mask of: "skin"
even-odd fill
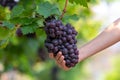
[[[92,40],[90,41],[86,44],[82,46],[79,50],[79,61],[78,63],[93,55],[94,55],[99,52],[111,46],[120,41],[120,18],[115,21],[110,25],[102,32],[96,37]],[[67,68],[69,67],[65,66],[65,62],[64,57],[60,51],[55,58],[53,55],[53,53],[51,53],[50,52],[49,57],[55,60],[59,67],[66,71],[66,70],[70,70],[72,68]]]

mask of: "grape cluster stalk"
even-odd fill
[[[44,22],[45,27],[44,28],[47,35],[47,37],[45,41],[45,46],[47,49],[49,53],[54,53],[54,56],[56,56],[59,51],[61,51],[63,56],[64,56],[64,59],[66,63],[66,66],[70,68],[70,67],[74,67],[78,62],[79,56],[78,58],[79,52],[77,48],[77,44],[76,46],[77,41],[76,39],[77,31],[73,28],[75,27],[70,26],[72,25],[68,23],[69,24],[64,25],[61,20],[56,20],[54,16],[49,16],[51,17],[46,18]]]

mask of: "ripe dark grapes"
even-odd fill
[[[16,35],[19,37],[23,36],[23,34],[21,30],[21,28],[18,28],[16,32]]]
[[[4,7],[9,7],[11,9],[16,5],[18,5],[16,4],[20,1],[18,0],[0,0],[0,5]]]
[[[44,28],[45,31],[47,35],[47,37],[45,41],[45,45],[48,50],[49,53],[52,53],[50,52],[54,53],[54,56],[56,56],[56,54],[60,51],[61,51],[63,56],[64,56],[64,60],[66,61],[66,66],[69,67],[74,67],[78,62],[79,57],[78,59],[79,50],[78,52],[77,47],[76,45],[77,41],[75,37],[76,37],[77,33],[78,32],[74,29],[75,28],[70,25],[72,24],[69,24],[63,25],[61,21],[62,20],[56,20],[54,16],[49,16],[51,17],[46,18],[44,22],[45,27]]]

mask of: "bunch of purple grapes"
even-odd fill
[[[9,7],[11,9],[20,1],[18,0],[0,0],[0,5],[2,5],[4,7]]]
[[[49,53],[54,53],[54,56],[56,56],[59,51],[61,51],[63,56],[64,56],[64,60],[66,61],[66,66],[69,67],[74,67],[78,62],[78,58],[79,60],[78,56],[79,52],[77,49],[77,46],[76,45],[77,41],[75,37],[76,37],[77,33],[75,29],[74,30],[74,26],[73,28],[69,23],[64,26],[61,21],[62,20],[56,20],[54,16],[49,16],[51,17],[46,18],[44,23],[45,27],[45,31],[47,35],[47,37],[45,41],[45,45],[48,50]]]

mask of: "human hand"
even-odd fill
[[[68,68],[66,65],[66,61],[65,63],[64,56],[63,57],[62,52],[58,52],[58,53],[54,58],[54,54],[53,53],[49,53],[49,57],[52,59],[56,59],[55,60],[59,67],[66,71],[71,69],[72,68]]]

